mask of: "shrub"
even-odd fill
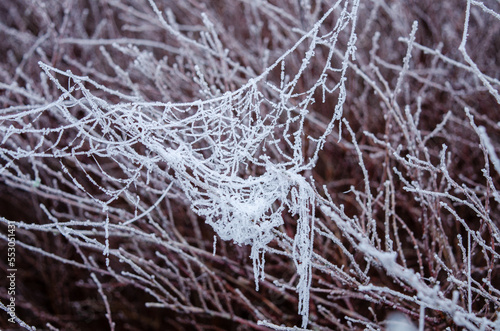
[[[8,247],[8,228],[16,226],[16,323],[26,328],[71,329],[197,329],[381,329],[497,329],[500,302],[499,247],[499,128],[499,2],[426,1],[393,2],[349,0],[329,1],[144,1],[46,1],[39,5],[24,0],[0,5],[2,43],[0,132],[1,244]],[[0,291],[0,307],[8,312],[9,291]],[[4,270],[9,269],[6,256],[0,260]]]

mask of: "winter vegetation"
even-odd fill
[[[0,252],[7,251],[11,226],[16,228],[15,324],[8,320],[7,253],[1,255],[0,324],[1,329],[61,330],[500,330],[500,44],[500,4],[499,0],[400,1],[378,0],[179,0],[36,0],[0,1]]]

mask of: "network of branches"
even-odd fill
[[[185,330],[269,330],[310,329],[319,330],[500,329],[500,193],[496,187],[500,185],[500,4],[498,0],[478,1],[291,0],[287,1],[48,0],[40,2],[22,0],[0,3],[0,149],[0,246],[8,247],[7,226],[16,226],[16,324],[27,329]],[[7,317],[8,292],[0,287],[0,307]],[[1,256],[0,266],[7,271],[7,256]],[[13,327],[1,318],[1,328]]]

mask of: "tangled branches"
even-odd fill
[[[303,328],[380,329],[401,324],[430,328],[497,329],[499,305],[499,211],[498,108],[498,33],[500,28],[498,3],[468,1],[466,6],[447,11],[445,4],[424,1],[397,6],[378,1],[296,1],[284,9],[272,1],[206,4],[196,1],[180,1],[174,5],[150,0],[88,2],[76,0],[36,7],[21,1],[4,10],[8,15],[0,30],[5,36],[7,62],[1,66],[0,154],[1,224],[16,226],[18,265],[16,322],[26,328],[46,326],[52,329],[81,328],[84,306],[93,313],[96,325],[117,329],[208,328],[286,329],[299,323]],[[52,293],[55,279],[53,269],[64,275],[65,294],[49,299],[52,305],[72,303],[69,307],[45,309],[46,302],[28,292]],[[8,292],[0,292],[0,307],[7,311]],[[43,282],[34,282],[33,267],[45,276]],[[44,264],[37,267],[33,257],[43,258]],[[6,246],[9,236],[0,233]],[[101,302],[86,298],[98,295]]]

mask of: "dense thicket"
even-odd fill
[[[298,0],[294,1],[39,0],[0,1],[0,247],[7,252],[9,224],[16,228],[16,325],[8,322],[9,286],[0,286],[1,328],[155,330],[234,330],[305,328],[317,330],[388,329],[500,329],[500,230],[500,158],[500,3],[496,1]],[[6,253],[0,257],[1,275],[8,269]],[[10,281],[2,275],[0,285]]]

